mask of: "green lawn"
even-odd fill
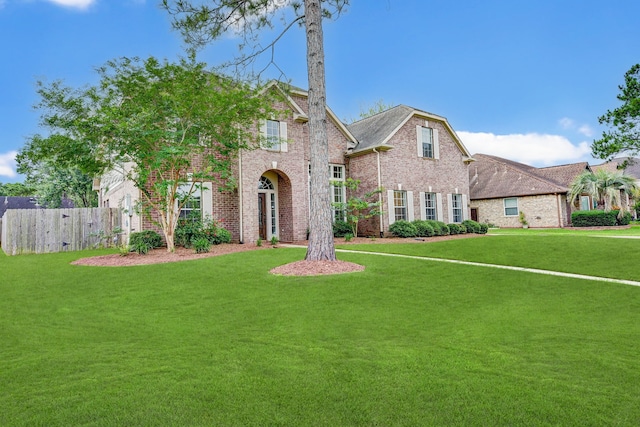
[[[0,426],[38,425],[174,425],[178,426],[245,425],[407,426],[424,425],[640,425],[640,288],[518,272],[362,254],[341,254],[339,258],[367,265],[366,272],[335,276],[296,278],[269,275],[269,268],[302,258],[304,250],[281,248],[165,265],[118,268],[71,266],[69,261],[95,252],[0,257]],[[567,258],[583,257],[585,269],[602,257],[620,277],[637,279],[633,249],[640,241],[549,236],[488,236],[480,238],[419,245],[376,245],[375,250],[413,251],[427,256],[459,254],[525,265],[555,247],[561,237],[567,246],[555,258],[558,269],[573,264]],[[609,240],[621,247],[611,258]],[[553,257],[544,256],[546,266]]]

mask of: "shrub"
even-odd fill
[[[146,242],[142,241],[138,241],[134,243],[129,245],[131,251],[140,254],[147,254],[152,248],[153,247]]]
[[[617,216],[619,215],[619,211],[611,211],[616,213],[616,224],[620,226],[627,225],[629,225],[631,221],[632,217],[630,212],[625,212],[621,217]]]
[[[453,235],[460,234],[462,233],[461,228],[459,224],[453,223],[449,223],[451,224],[447,224],[447,226],[449,229],[449,234]]]
[[[343,237],[347,235],[345,234],[353,234],[352,226],[345,221],[338,220],[334,222],[333,227],[333,231],[334,237]]]
[[[460,230],[460,234],[466,234],[468,231],[465,225],[463,224],[458,224]]]
[[[434,231],[433,227],[427,222],[423,220],[416,220],[412,222],[414,223],[413,224],[416,228],[416,235],[420,237],[429,237],[433,236],[435,232]]]
[[[231,233],[227,230],[219,225],[215,220],[208,218],[202,220],[197,217],[195,218],[184,218],[179,220],[175,232],[175,245],[187,248],[193,247],[194,241],[201,238],[206,238],[210,245],[215,245],[231,242]]]
[[[609,226],[616,226],[616,221],[617,211],[613,211],[605,212],[601,210],[592,210],[588,211],[577,211],[572,213],[571,217],[573,226],[576,227],[586,227]]]
[[[435,236],[444,236],[450,234],[448,226],[443,222],[434,220],[426,220],[427,223],[433,227]]]
[[[465,226],[468,233],[473,233],[480,234],[481,226],[478,222],[471,220],[466,220],[461,223]]]
[[[350,242],[353,238],[354,237],[353,234],[349,233],[344,236],[345,240],[345,242]]]
[[[152,230],[145,230],[147,231],[134,232],[130,234],[129,241],[129,245],[134,244],[138,242],[144,242],[148,244],[152,248],[157,248],[161,246],[163,242],[162,236],[158,233]]]
[[[206,253],[210,251],[212,245],[209,240],[205,237],[204,236],[200,236],[193,239],[191,243],[193,248],[195,251],[195,253]]]
[[[410,237],[414,237],[417,235],[417,231],[415,225],[410,222],[404,220],[400,220],[395,222],[391,225],[389,229],[395,236],[400,237],[406,238]]]
[[[489,226],[488,224],[482,223],[478,223],[479,227],[478,235],[479,234],[485,234],[488,232]]]

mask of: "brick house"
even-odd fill
[[[567,197],[571,184],[582,172],[592,170],[587,162],[540,168],[534,167],[499,157],[482,154],[474,154],[475,163],[469,168],[470,198],[471,216],[475,221],[493,224],[500,227],[521,227],[519,212],[523,212],[530,227],[564,227],[569,225],[572,212],[576,210],[588,210],[593,208],[593,201],[590,196],[584,195],[572,205]]]
[[[329,144],[330,181],[344,181],[348,177],[362,180],[361,189],[366,192],[382,186],[385,190],[380,196],[385,214],[378,220],[370,221],[360,229],[363,235],[381,235],[388,231],[390,224],[399,219],[435,218],[447,222],[460,222],[468,217],[468,164],[473,160],[445,118],[404,106],[399,106],[347,126],[338,119],[331,109],[327,107],[327,132]],[[275,236],[282,241],[306,240],[309,214],[309,161],[308,98],[306,90],[292,89],[280,108],[287,112],[285,118],[265,121],[255,128],[267,138],[281,141],[271,146],[249,151],[241,151],[233,168],[237,186],[233,191],[220,192],[212,182],[202,183],[204,189],[194,194],[194,203],[187,210],[196,208],[218,220],[232,233],[233,240],[248,243]],[[154,228],[149,220],[139,218],[131,208],[139,196],[139,191],[123,178],[123,173],[112,171],[100,179],[99,188],[101,206],[122,207],[124,230],[133,231]],[[348,196],[344,186],[332,185],[331,193],[334,202],[344,202]]]

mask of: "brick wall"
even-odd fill
[[[563,227],[568,225],[568,207],[566,195],[552,195],[543,195],[518,197],[518,210],[523,212],[530,227],[534,228],[539,227]],[[493,224],[500,227],[507,228],[515,228],[522,227],[518,215],[512,216],[505,216],[504,211],[504,199],[494,199],[472,200],[470,204],[472,208],[478,209],[478,221],[480,222]]]

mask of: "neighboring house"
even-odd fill
[[[361,190],[366,192],[382,186],[385,190],[380,196],[385,214],[378,220],[370,221],[360,229],[364,235],[380,235],[388,232],[390,224],[399,219],[435,218],[447,222],[460,222],[468,217],[468,164],[472,158],[445,118],[404,106],[400,106],[348,126],[341,122],[331,110],[327,107],[327,127],[332,201],[344,202],[348,196],[345,187],[333,183],[351,178],[362,180]],[[255,150],[240,152],[232,171],[238,186],[232,191],[220,192],[215,183],[203,182],[204,190],[194,195],[193,202],[181,214],[186,215],[190,209],[198,209],[217,220],[232,233],[233,241],[254,242],[259,239],[268,240],[275,236],[282,241],[306,240],[309,222],[309,161],[308,96],[306,91],[295,89],[290,91],[282,110],[289,110],[285,119],[264,121],[256,127],[268,139],[281,138],[281,143]],[[119,207],[123,209],[123,223],[133,231],[156,228],[148,219],[140,219],[131,207],[135,205],[140,193],[131,183],[125,180],[123,172],[113,171],[103,176],[99,184],[100,206]],[[343,219],[343,212],[334,210],[334,219]]]
[[[636,184],[640,187],[640,158],[626,157],[622,157],[618,158],[615,158],[607,162],[592,167],[594,171],[601,170],[605,170],[611,172],[618,172],[622,171],[623,175],[627,175],[632,177],[636,180]],[[633,206],[635,202],[627,193],[621,193],[621,202],[624,208],[633,210]]]
[[[7,196],[0,196],[0,218],[2,218],[7,209],[42,209],[46,207],[38,203],[37,197],[29,197]],[[67,199],[63,199],[60,208],[73,208],[74,206],[73,202]]]
[[[469,169],[470,196],[471,215],[474,220],[502,227],[521,227],[518,213],[523,212],[530,227],[563,227],[569,225],[572,212],[576,210],[590,210],[593,206],[593,201],[590,196],[584,195],[572,205],[567,197],[570,187],[575,178],[585,171],[591,171],[587,162],[540,168],[534,167],[499,157],[476,153],[473,157],[476,161]]]

